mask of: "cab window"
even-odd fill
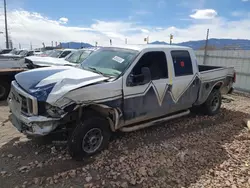
[[[175,50],[170,52],[172,57],[173,63],[175,74],[176,77],[182,76],[193,75],[193,70],[192,63],[189,52],[184,50],[179,51]]]
[[[150,69],[151,75],[151,79],[154,80],[164,79],[168,78],[168,73],[167,62],[165,52],[161,51],[155,51],[153,52],[148,52],[143,55],[133,69],[132,72],[135,75],[140,75],[142,67],[147,67]],[[139,76],[138,79],[140,78]],[[143,79],[142,77],[141,79]],[[138,80],[137,82],[139,82]]]

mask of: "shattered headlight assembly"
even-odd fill
[[[45,105],[45,109],[48,115],[54,118],[60,118],[64,113],[65,115],[65,111],[62,109],[58,107],[50,105],[51,104],[46,103]]]

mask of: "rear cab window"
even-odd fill
[[[184,76],[193,75],[193,67],[191,58],[189,52],[186,50],[173,50],[172,52],[171,50],[171,55],[173,63],[174,68],[175,76],[176,77]]]

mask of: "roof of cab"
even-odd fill
[[[120,45],[104,46],[107,47],[113,47],[122,48],[134,50],[141,51],[145,49],[151,48],[149,49],[160,48],[165,48],[172,49],[176,48],[185,49],[190,49],[192,48],[183,46],[171,45],[165,45],[149,44],[139,44],[135,45]]]

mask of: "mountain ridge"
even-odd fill
[[[246,39],[220,39],[212,38],[208,40],[208,45],[210,49],[235,49],[250,50],[250,40]],[[196,41],[190,41],[178,43],[173,43],[173,45],[185,46],[193,48],[194,50],[203,49],[205,45],[205,40],[198,40]],[[155,41],[149,44],[169,44],[163,41]]]
[[[250,50],[250,40],[246,39],[222,39],[212,38],[208,40],[208,49],[212,49],[214,50],[219,49],[217,50],[223,49],[242,50]],[[173,43],[173,45],[185,46],[193,48],[195,50],[204,49],[205,44],[205,40],[198,40],[196,41],[189,41],[178,43]],[[61,47],[64,48],[76,48],[74,49],[93,47],[91,44],[82,42],[63,42],[65,43],[61,43]],[[165,45],[169,44],[169,43],[162,41],[155,41],[150,43],[151,44],[163,44],[161,45],[167,44]]]

